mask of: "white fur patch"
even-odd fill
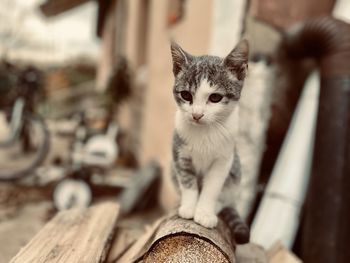
[[[181,150],[183,154],[191,157],[195,170],[203,175],[203,181],[202,192],[198,194],[197,190],[181,189],[182,197],[179,215],[185,218],[193,218],[198,223],[206,227],[214,227],[217,222],[217,218],[216,214],[219,207],[218,200],[223,198],[223,186],[228,175],[234,158],[235,137],[238,133],[238,103],[232,103],[227,104],[207,102],[210,94],[215,93],[215,87],[211,87],[207,81],[203,80],[200,84],[193,99],[193,104],[187,104],[178,109],[176,116],[176,129],[179,135],[185,140],[186,144]],[[192,113],[201,114],[205,114],[198,123],[192,120]]]
[[[183,139],[184,138],[187,144],[187,149],[197,171],[205,172],[213,161],[221,156],[223,158],[230,157],[233,153],[235,142],[234,138],[238,132],[238,105],[227,105],[219,103],[207,103],[209,95],[213,93],[215,89],[212,87],[204,80],[198,88],[193,101],[193,105],[188,105],[190,113],[178,110],[176,114],[176,129]],[[193,122],[191,112],[204,114],[199,123]],[[226,107],[230,109],[222,109]]]

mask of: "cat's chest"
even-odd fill
[[[195,169],[200,172],[206,172],[214,161],[220,158],[225,158],[233,153],[234,145],[234,139],[232,134],[226,134],[224,137],[222,134],[218,134],[213,131],[194,131],[186,134],[187,135],[186,152],[191,158]]]
[[[211,152],[207,151],[203,151],[195,149],[189,149],[189,153],[191,157],[192,162],[195,169],[197,171],[200,173],[205,173],[209,168],[215,159],[219,157],[213,153],[215,152],[213,151]]]

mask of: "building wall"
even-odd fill
[[[141,142],[141,158],[143,162],[147,161],[154,158],[160,161],[163,167],[167,168],[170,155],[171,140],[174,124],[175,105],[172,94],[173,79],[169,39],[172,38],[182,46],[187,51],[192,54],[199,55],[207,53],[208,49],[210,35],[211,15],[211,0],[195,0],[187,1],[186,10],[183,20],[169,30],[167,23],[168,1],[153,0],[150,7],[151,17],[150,22],[148,58],[148,83],[144,94],[145,98],[145,105],[143,115],[143,130]]]
[[[172,135],[174,127],[175,105],[172,95],[173,75],[170,48],[170,38],[172,38],[191,54],[200,55],[208,53],[209,43],[211,28],[212,10],[211,12],[212,0],[196,0],[186,1],[185,17],[176,25],[169,29],[167,23],[168,1],[151,0],[150,5],[150,11],[148,53],[147,57],[148,63],[148,71],[147,85],[144,94],[145,103],[143,110],[141,141],[141,148],[140,155],[142,164],[152,159],[159,161],[162,166],[165,179],[163,182],[168,182],[169,177],[165,176],[169,173],[169,167],[171,155],[171,147]],[[163,189],[162,201],[165,206],[173,201],[170,193],[166,183]]]

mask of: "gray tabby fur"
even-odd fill
[[[214,227],[216,223],[216,214],[224,207],[230,206],[234,208],[234,200],[237,193],[237,186],[241,176],[240,161],[232,130],[239,124],[235,116],[238,109],[238,103],[247,69],[248,51],[248,43],[243,39],[226,58],[222,58],[214,56],[193,56],[187,53],[176,44],[172,43],[171,49],[173,61],[173,71],[175,78],[173,94],[178,107],[177,121],[173,138],[172,155],[172,173],[175,184],[182,194],[182,200],[179,211],[180,216],[187,218],[193,218],[198,223],[208,227]],[[224,175],[218,174],[224,184],[218,186],[221,190],[220,195],[213,194],[213,198],[217,198],[215,208],[215,215],[212,214],[211,208],[205,209],[205,197],[201,196],[202,191],[210,193],[209,187],[204,187],[207,170],[212,170],[219,158],[230,161],[230,168],[221,170],[218,166],[217,171],[224,171]],[[218,103],[206,102],[201,107],[204,117],[203,123],[196,122],[192,124],[188,117],[194,111],[198,108],[195,104],[198,95],[200,88],[202,93],[207,91],[220,94],[223,98]],[[211,155],[211,150],[215,151],[216,137],[218,146],[222,143],[223,153],[219,152],[217,157]],[[191,93],[194,101],[187,101],[180,95],[184,90]],[[186,134],[188,130],[203,137],[203,140]],[[205,158],[210,156],[202,162],[208,164],[199,164],[198,158]],[[207,145],[198,145],[206,140],[213,144]],[[215,179],[210,179],[211,184],[215,185]],[[206,115],[211,116],[211,119],[205,120]],[[212,137],[204,138],[207,134]],[[187,199],[193,200],[188,203]],[[201,169],[201,165],[206,168]]]

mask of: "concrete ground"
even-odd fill
[[[1,206],[0,211],[0,262],[9,262],[11,258],[15,256],[20,249],[22,247],[27,244],[34,235],[43,227],[47,220],[50,209],[52,209],[52,205],[50,201],[40,201],[42,202],[29,203],[14,207],[5,207]]]
[[[12,183],[4,182],[0,182],[0,263],[9,262],[12,257],[40,230],[52,214],[53,206],[50,198],[46,198],[41,192],[41,190],[34,187],[25,190],[17,187]],[[0,149],[0,169],[4,169],[11,166],[17,168],[24,164],[28,164],[28,156],[19,155],[17,150],[17,156],[11,155],[15,149],[10,150]],[[50,156],[55,155],[66,148],[68,143],[54,142],[55,145],[60,145],[60,147],[52,147],[56,150],[50,152]],[[1,120],[0,123],[0,140],[6,137],[7,128]]]

